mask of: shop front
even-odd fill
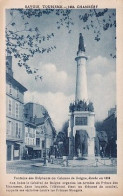
[[[11,141],[7,140],[6,145],[6,153],[7,151],[6,156],[7,161],[20,160],[21,160],[21,155],[22,143],[20,142],[15,141]]]

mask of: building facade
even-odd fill
[[[76,81],[75,102],[70,104],[69,111],[69,125],[68,129],[69,145],[69,156],[72,157],[81,157],[85,156],[90,157],[94,157],[95,155],[95,144],[94,140],[95,136],[95,125],[94,127],[95,121],[95,115],[93,105],[93,103],[88,100],[87,78],[86,71],[86,65],[87,57],[85,54],[85,50],[83,37],[81,33],[80,33],[78,50],[76,59],[75,60],[77,63]]]
[[[36,143],[36,125],[32,123],[28,122],[25,122],[25,132],[24,143],[25,147],[24,148],[23,159],[30,159],[37,158],[37,155],[36,150],[37,152]]]
[[[6,63],[6,152],[7,158],[6,156],[7,161],[21,159],[23,152],[22,153],[23,149],[24,131],[24,112],[23,114],[24,108],[24,92],[28,90],[21,84],[16,80],[15,80],[13,76],[12,65],[12,58],[11,56],[7,56]]]
[[[24,106],[24,114],[26,121],[34,122],[34,119],[37,118],[42,118],[44,115],[46,111],[46,108],[45,110],[44,106],[41,105],[36,103],[30,102],[28,104],[27,102]]]
[[[117,157],[117,118],[116,105],[115,107],[110,109],[108,112],[108,116],[103,122],[102,127],[103,131],[105,131],[107,135],[108,139],[108,143],[106,149],[106,156],[115,157]]]
[[[52,123],[51,125],[50,118],[48,117],[45,118],[41,118],[39,123],[39,119],[38,121],[37,126],[36,137],[36,146],[39,147],[40,147],[41,151],[41,157],[44,157],[45,152],[47,157],[48,157],[50,152],[51,147],[53,147],[54,139],[53,130],[54,132],[53,128]]]
[[[55,130],[51,121],[51,119],[46,109],[42,105],[35,103],[30,102],[24,105],[24,112],[25,120],[31,124],[34,124],[36,127],[36,146],[32,146],[33,152],[33,157],[38,158],[43,158],[45,153],[46,153],[47,156],[49,156],[50,149],[53,145],[53,143],[55,135]]]

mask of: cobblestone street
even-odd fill
[[[88,162],[89,161],[79,161],[71,160],[69,161],[69,165],[68,167],[64,167],[61,165],[48,163],[47,166],[43,166],[43,162],[40,160],[27,160],[23,161],[15,161],[7,162],[6,172],[9,174],[116,174],[117,172],[117,167],[115,166],[113,166],[107,162],[104,164],[97,163],[92,161]]]

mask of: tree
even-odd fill
[[[44,16],[49,16],[55,15],[56,17],[56,27],[59,31],[63,26],[66,28],[68,33],[72,33],[72,27],[74,24],[73,19],[71,15],[74,10],[53,9],[42,9],[44,10],[38,9],[9,9],[11,10],[7,10],[7,13],[11,19],[9,21],[6,25],[6,30],[5,28],[6,36],[6,49],[7,55],[13,55],[17,60],[18,58],[18,64],[20,67],[24,66],[28,74],[34,74],[36,81],[39,77],[42,81],[42,76],[38,74],[38,70],[37,67],[33,68],[29,65],[29,60],[35,56],[38,52],[40,54],[49,53],[53,50],[58,46],[53,45],[48,47],[46,47],[44,43],[49,41],[55,36],[53,32],[49,33],[51,34],[42,35],[42,33],[38,26],[38,25],[33,28],[31,26],[31,19],[34,18],[40,18]],[[114,9],[111,13],[111,11],[107,9],[96,10],[94,9],[90,9],[85,10],[81,10],[80,14],[78,16],[78,20],[80,20],[82,25],[82,30],[87,31],[92,30],[93,32],[95,41],[99,42],[101,40],[101,36],[104,31],[108,31],[110,29],[114,29],[116,26],[116,20],[115,18],[116,14]],[[116,59],[116,55],[111,53],[110,56]]]
[[[62,129],[61,130],[58,134],[56,140],[57,144],[59,148],[60,153],[62,156],[67,155],[68,155],[68,151],[69,147],[68,144],[69,146],[68,139],[68,121],[66,121],[63,125]]]
[[[99,132],[102,130],[103,121],[96,121],[95,124],[96,131]]]
[[[112,157],[117,157],[117,143],[116,145],[117,137],[117,118],[115,114],[115,113],[111,115],[103,121],[103,130],[105,130],[105,133],[106,131],[108,138],[108,142],[109,140],[106,150],[107,154]]]
[[[67,120],[63,125],[61,130],[65,135],[67,138],[68,134],[68,130],[69,122]]]
[[[102,148],[101,153],[103,153],[102,157],[103,156],[105,156],[106,146],[107,148],[108,140],[107,133],[105,131],[101,131],[97,133],[97,137],[99,141],[99,143]]]
[[[102,148],[103,151],[105,151],[106,156],[116,157],[117,155],[117,147],[116,143],[117,139],[117,116],[116,118],[115,114],[110,115],[112,116],[107,117],[104,121],[96,122],[95,124],[97,136],[96,141],[96,148],[98,145],[98,141],[99,139],[99,143]]]
[[[66,121],[63,125],[61,130],[64,134],[65,135],[64,142],[63,141],[65,151],[65,155],[68,155],[69,151],[69,144],[68,135],[68,131],[69,121]]]

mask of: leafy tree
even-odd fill
[[[49,15],[49,17],[54,14],[56,17],[56,27],[59,31],[63,26],[67,29],[68,33],[72,33],[72,27],[74,24],[72,16],[71,18],[71,13],[75,10],[52,9],[45,9],[47,10],[41,9],[11,9],[6,11],[9,12],[9,17],[11,17],[11,20],[6,25],[5,34],[6,32],[6,49],[7,55],[12,55],[16,58],[18,59],[18,64],[20,67],[24,66],[28,74],[34,74],[36,81],[39,77],[42,81],[42,76],[39,75],[37,67],[33,68],[29,65],[29,60],[35,56],[38,53],[44,54],[45,53],[49,53],[57,47],[55,45],[47,47],[46,48],[44,43],[49,41],[50,40],[55,36],[53,32],[49,33],[51,34],[42,35],[42,33],[38,27],[38,25],[34,28],[31,27],[31,18],[38,18],[42,17],[46,15]],[[78,14],[78,18],[82,23],[81,22],[83,31],[93,30],[94,36],[95,41],[99,42],[101,38],[101,35],[103,31],[107,31],[110,29],[114,29],[116,26],[116,22],[115,15],[116,17],[115,9],[112,13],[109,9],[90,9],[85,10],[81,10],[81,12],[79,16]],[[111,53],[110,56],[116,59],[116,55]],[[18,26],[18,21],[20,21],[20,22]]]
[[[95,124],[96,131],[98,132],[102,131],[102,129],[103,121],[96,121]]]
[[[108,117],[108,118],[103,121],[103,131],[104,129],[107,134],[108,138],[108,144],[106,150],[107,154],[111,156],[112,157],[117,157],[117,147],[116,143],[117,139],[117,118],[114,113],[113,115],[112,113],[112,115]]]
[[[113,114],[107,118],[103,121],[97,122],[95,124],[97,135],[97,137],[95,141],[96,146],[98,149],[98,143],[99,141],[99,145],[103,148],[101,149],[105,152],[106,156],[110,156],[115,157],[117,156],[117,147],[116,143],[117,137],[117,119],[115,115],[116,114]]]
[[[68,155],[68,151],[69,147],[68,144],[69,146],[68,139],[68,135],[67,137],[68,133],[68,121],[66,121],[63,125],[63,126],[60,132],[58,133],[56,141],[60,151],[60,155],[61,153],[63,157],[63,155]]]
[[[68,135],[68,130],[69,122],[67,120],[63,125],[61,130],[65,135],[66,138]]]

